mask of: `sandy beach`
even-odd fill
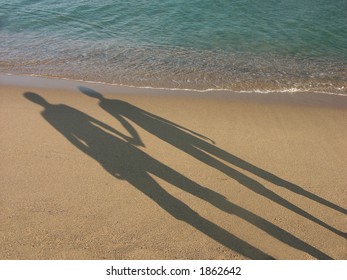
[[[343,96],[318,94],[272,94],[174,91],[111,86],[72,81],[0,75],[0,255],[0,259],[346,259],[347,157],[347,98]]]

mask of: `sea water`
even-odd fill
[[[322,92],[347,95],[347,0],[126,0],[68,0],[0,0],[0,73],[37,75],[142,87],[191,89],[196,90],[217,90],[275,92]]]

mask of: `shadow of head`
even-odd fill
[[[84,94],[90,97],[95,98],[106,103],[112,102],[112,106],[127,107],[127,108],[132,107],[128,102],[116,99],[109,99],[105,98],[102,94],[90,88],[82,86],[78,86],[78,89]]]
[[[44,98],[37,94],[32,92],[27,92],[23,94],[25,98],[29,100],[34,103],[35,103],[44,107],[51,105],[51,104],[47,102]]]
[[[103,95],[96,91],[87,87],[82,86],[78,86],[78,89],[84,94],[90,97],[95,98],[100,100],[100,101],[104,99]]]

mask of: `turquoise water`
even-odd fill
[[[16,0],[8,1],[0,0],[0,73],[40,75],[136,86],[191,89],[226,89],[236,91],[311,91],[347,94],[347,0],[209,0],[172,0],[86,1]]]

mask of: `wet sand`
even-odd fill
[[[346,259],[347,157],[347,97],[316,94],[257,94],[214,92],[205,93],[132,88],[29,77],[0,76],[0,225],[0,259],[339,259]]]

